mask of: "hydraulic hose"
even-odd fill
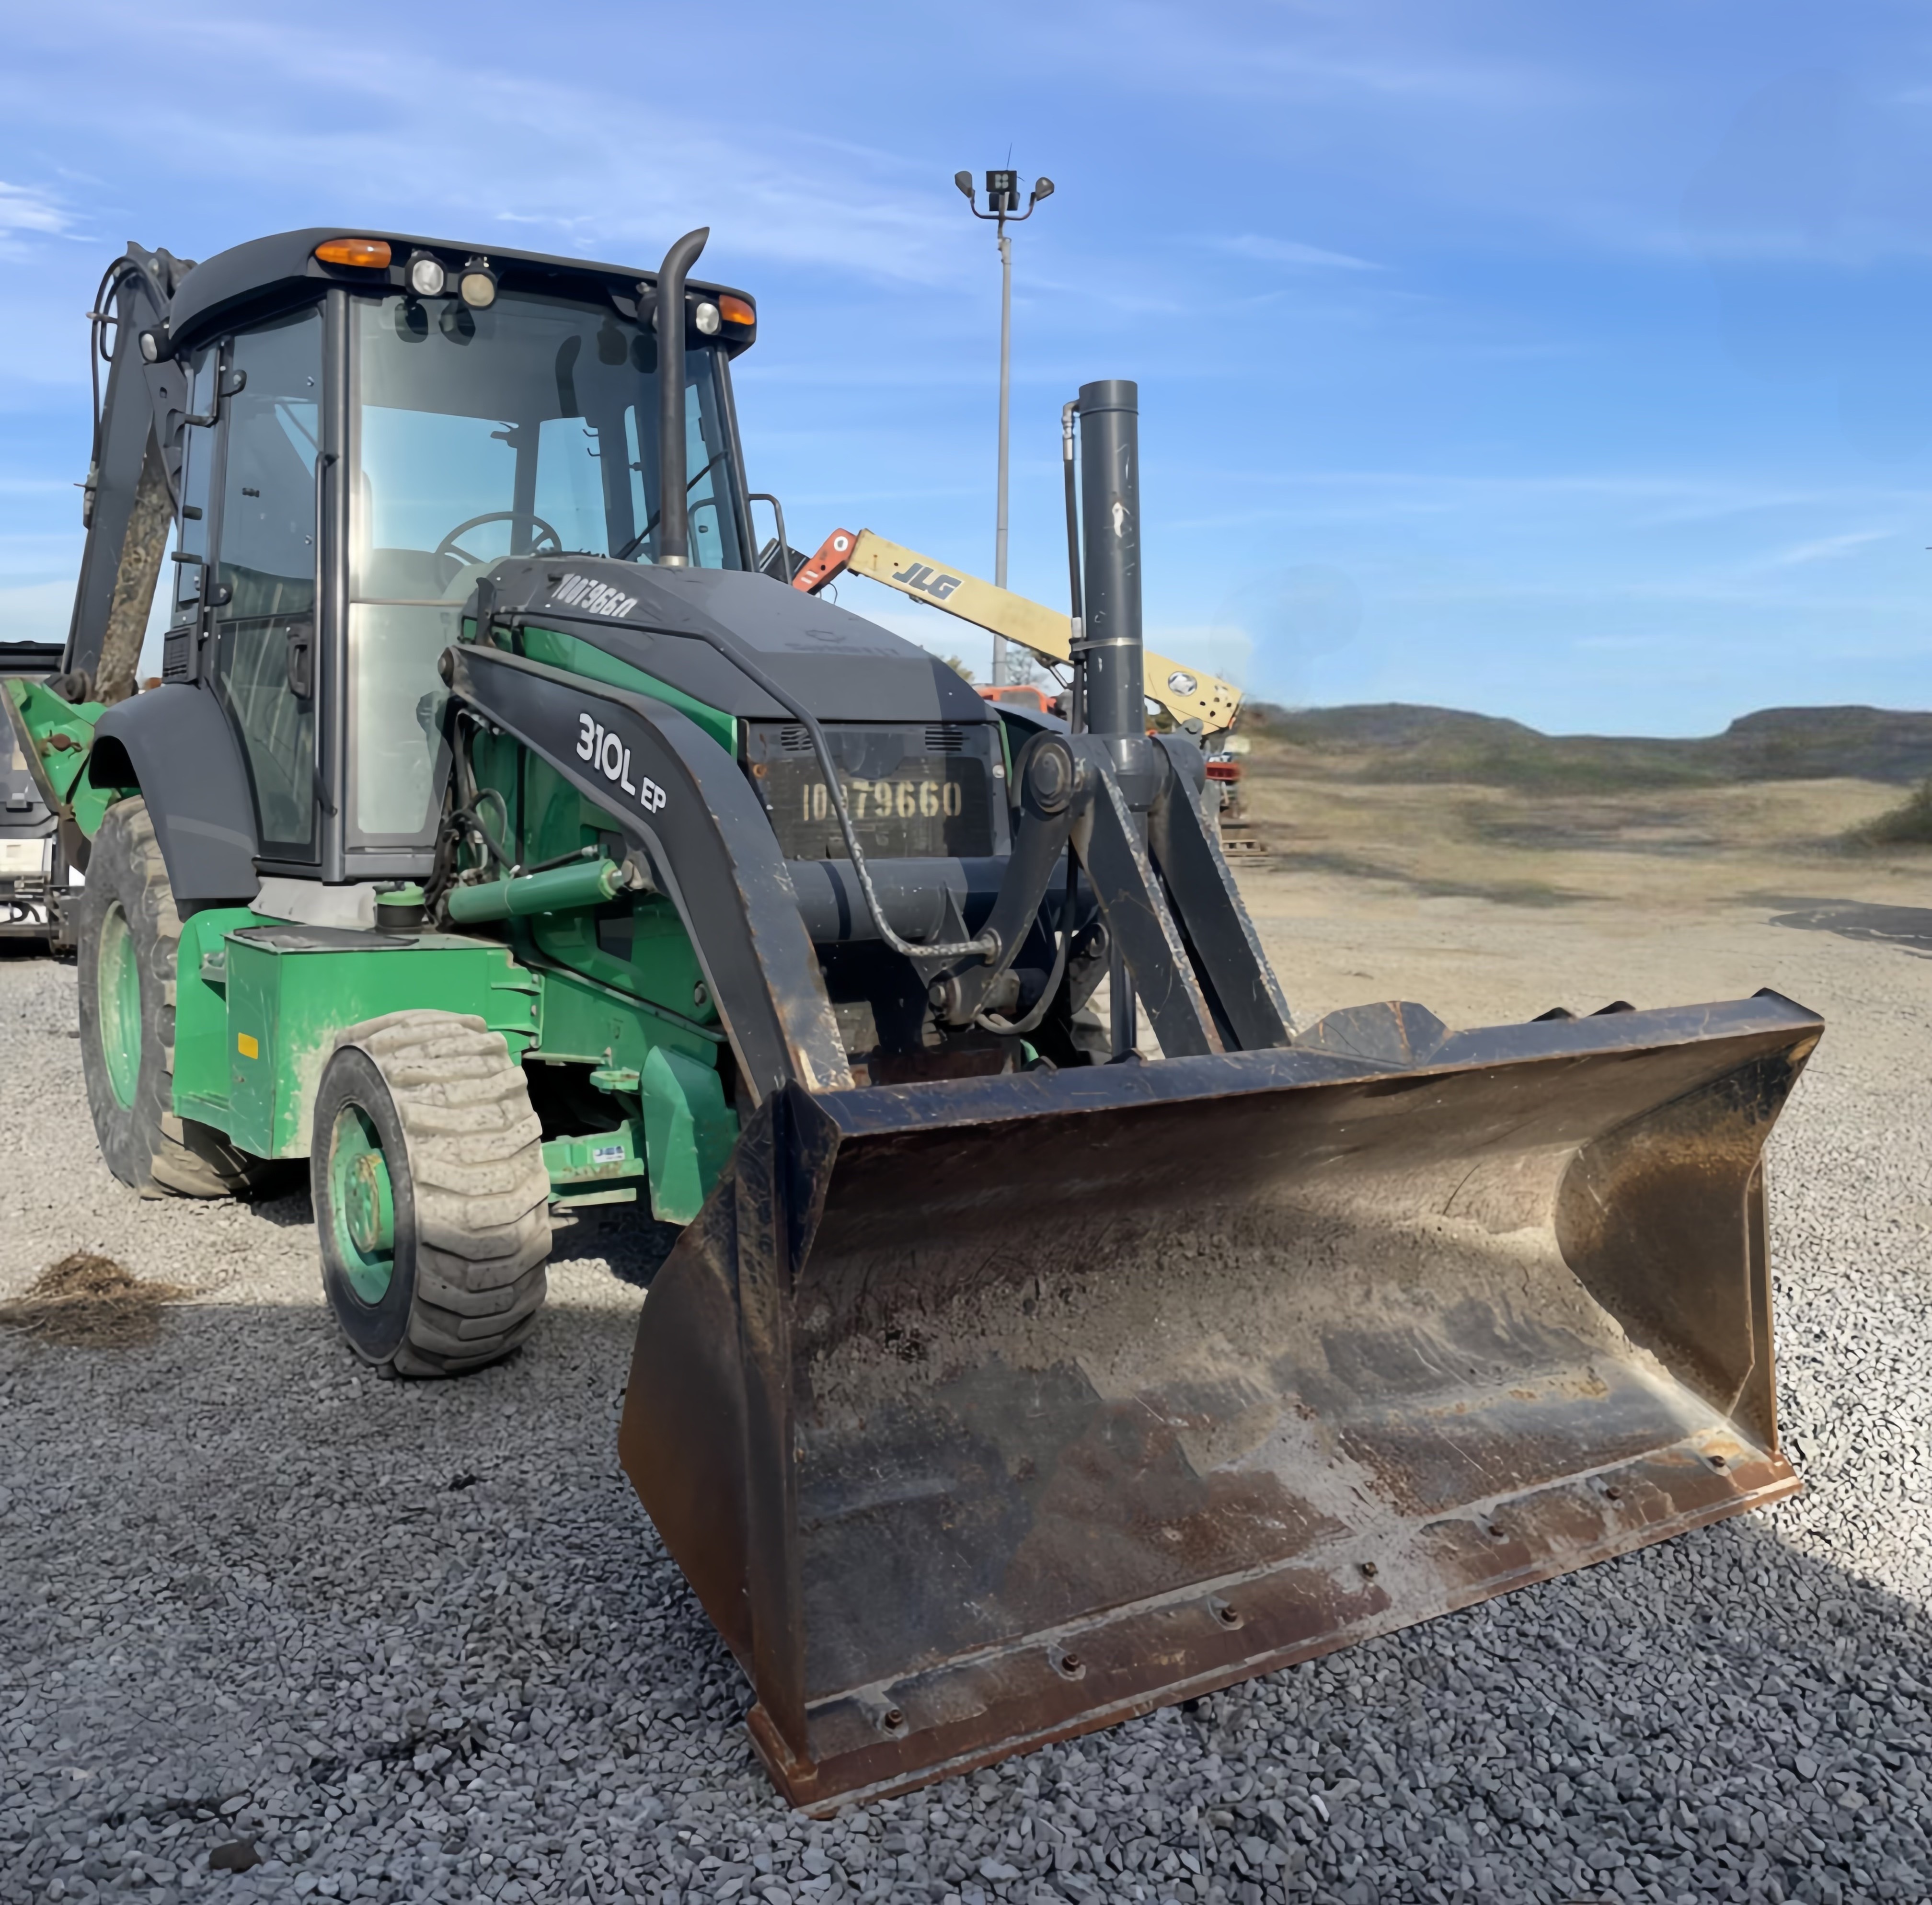
[[[1069,959],[1077,911],[1078,873],[1070,857],[1060,937],[1054,963],[1045,986],[1033,1010],[1016,1022],[983,1010],[974,1015],[974,1023],[980,1028],[1003,1036],[1021,1035],[1034,1030],[1041,1024],[1059,991]]]

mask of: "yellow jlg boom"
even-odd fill
[[[866,529],[856,532],[836,529],[792,578],[793,586],[814,595],[844,572],[862,574],[1014,643],[1049,662],[1070,665],[1074,657],[1074,631],[1071,616],[946,565]],[[1145,695],[1189,731],[1213,735],[1232,728],[1241,703],[1240,692],[1230,682],[1149,650],[1144,651]]]

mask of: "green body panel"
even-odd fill
[[[176,1113],[226,1130],[229,1126],[232,1042],[229,1034],[226,963],[227,934],[269,923],[247,908],[217,908],[197,912],[184,922],[178,952],[173,1107]]]
[[[520,648],[528,658],[607,685],[651,696],[686,714],[730,754],[736,753],[736,718],[709,706],[683,692],[578,638],[560,632],[526,626],[520,632]]]
[[[83,781],[82,773],[89,758],[95,724],[106,712],[105,704],[93,702],[70,704],[52,693],[41,680],[16,676],[0,682],[0,699],[16,733],[44,798],[56,812],[71,817],[88,838],[96,834],[109,806],[135,790],[117,787],[96,788]]]
[[[694,1061],[666,1045],[653,1050],[644,1067],[641,1082],[643,1109],[654,1213],[662,1221],[686,1224],[695,1218],[730,1156],[738,1136],[737,1120],[724,1101],[717,1070]]]
[[[647,1003],[569,970],[540,967],[538,1052],[544,1057],[641,1075],[651,1052],[664,1045],[715,1070],[724,1034],[686,1016],[650,1006]]]
[[[293,1158],[309,1155],[313,1107],[322,1072],[339,1030],[392,1011],[427,1008],[480,1016],[520,1055],[536,1036],[539,982],[496,942],[433,933],[369,950],[340,945],[342,936],[314,929],[269,927],[230,933],[225,940],[228,1106],[222,1124],[236,1145],[260,1157]],[[284,934],[284,944],[266,935]]]
[[[592,1083],[610,1094],[613,1130],[554,1139],[544,1145],[545,1161],[559,1204],[635,1201],[639,1181],[649,1179],[652,1208],[668,1221],[688,1222],[728,1161],[738,1132],[716,1066],[722,1034],[566,970],[527,968],[499,941],[432,933],[367,950],[341,944],[345,936],[290,927],[278,935],[247,908],[214,908],[185,921],[178,955],[174,1108],[214,1126],[256,1156],[302,1158],[310,1150],[313,1106],[322,1068],[341,1028],[393,1011],[429,1007],[481,1016],[520,1057],[595,1066]]]
[[[679,1021],[715,1031],[718,1025],[715,1007],[700,988],[704,976],[694,949],[673,903],[659,895],[634,901],[621,900],[596,910],[538,916],[528,923],[530,955],[543,964],[555,963],[605,988],[637,999]]]

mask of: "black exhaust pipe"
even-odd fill
[[[1078,396],[1085,581],[1082,631],[1086,725],[1096,736],[1144,737],[1145,733],[1138,454],[1138,388],[1132,380],[1107,380],[1082,385]]]
[[[656,565],[669,567],[689,566],[685,378],[686,327],[684,305],[686,276],[708,241],[709,227],[692,230],[674,244],[664,258],[657,279],[656,315],[658,350],[660,497]]]
[[[1148,814],[1158,784],[1157,764],[1146,730],[1138,485],[1137,383],[1128,380],[1107,380],[1082,385],[1078,395],[1084,579],[1081,676],[1084,727],[1107,748],[1121,794],[1145,838]],[[1123,953],[1117,944],[1109,952],[1111,1042],[1113,1058],[1124,1059],[1136,1048],[1136,1014],[1134,992]]]

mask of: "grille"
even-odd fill
[[[925,731],[926,746],[928,752],[957,753],[963,750],[965,742],[964,729],[957,723],[927,727]]]

